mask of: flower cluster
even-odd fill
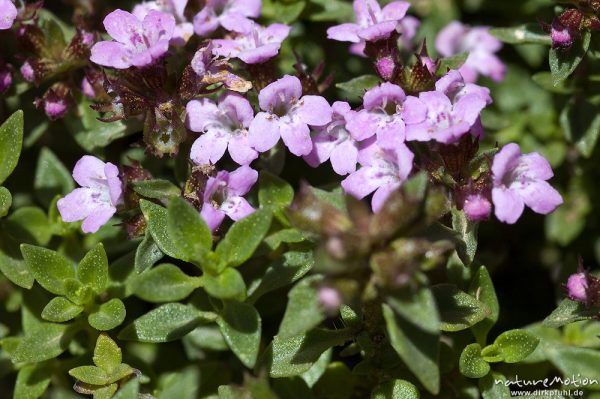
[[[334,26],[327,31],[328,38],[353,43],[355,52],[373,59],[375,68],[383,81],[365,92],[361,107],[355,108],[343,100],[331,104],[318,93],[316,79],[297,68],[298,76],[288,75],[278,78],[266,63],[275,58],[292,27],[278,23],[263,27],[251,19],[260,16],[261,1],[209,0],[193,19],[193,32],[204,38],[212,37],[198,48],[179,81],[176,92],[169,92],[165,58],[170,57],[170,46],[184,46],[192,35],[187,1],[153,1],[136,6],[132,13],[116,9],[105,18],[104,27],[113,40],[96,43],[91,50],[92,63],[124,72],[107,77],[103,87],[112,98],[112,105],[96,106],[97,110],[114,112],[116,120],[138,115],[146,108],[144,139],[161,153],[176,153],[186,136],[182,129],[197,135],[188,156],[198,172],[192,183],[197,208],[214,232],[227,217],[237,221],[255,210],[243,197],[257,181],[257,171],[250,165],[281,140],[290,153],[303,159],[314,168],[330,160],[334,171],[345,178],[340,183],[345,192],[361,200],[371,194],[372,211],[379,212],[392,193],[398,190],[413,173],[424,170],[430,172],[434,181],[448,185],[448,194],[471,221],[487,220],[493,209],[498,220],[514,224],[526,205],[539,214],[548,214],[563,202],[559,193],[546,182],[553,176],[548,162],[538,153],[523,155],[516,144],[508,144],[489,161],[486,172],[474,179],[463,172],[473,157],[484,134],[480,113],[493,103],[488,89],[475,83],[480,74],[500,82],[506,69],[495,53],[502,47],[485,27],[468,27],[455,21],[442,30],[435,41],[438,52],[447,57],[467,52],[466,62],[456,70],[438,71],[439,63],[430,58],[424,46],[411,70],[405,67],[398,51],[398,43],[409,49],[419,21],[407,15],[409,3],[395,0],[382,8],[376,0],[354,0],[356,22]],[[85,157],[75,166],[74,177],[83,187],[62,200],[59,207],[66,221],[84,220],[84,231],[94,231],[116,212],[122,187],[115,166]],[[251,76],[251,82],[242,79],[228,62],[232,57],[242,61],[242,70]],[[226,158],[240,166],[233,172],[215,169]],[[257,110],[245,94],[253,85],[258,97]],[[48,97],[47,112],[62,105]],[[136,87],[136,74],[144,76],[144,87]],[[94,97],[94,89],[88,81],[85,92]],[[216,99],[211,94],[224,87],[225,91]],[[81,177],[86,173],[101,176],[94,179]],[[445,178],[438,173],[439,167],[447,171]],[[178,122],[183,114],[185,122]]]

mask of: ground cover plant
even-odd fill
[[[600,0],[493,0],[160,0],[143,2],[87,0],[40,1],[0,0],[0,398],[319,399],[509,398],[514,397],[600,398],[600,206],[600,150]]]

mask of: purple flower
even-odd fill
[[[219,171],[215,177],[210,177],[207,182],[203,197],[203,206],[200,213],[212,231],[216,230],[220,225],[226,216],[235,221],[239,220],[254,212],[254,208],[242,197],[247,194],[258,179],[258,173],[254,170],[247,166],[243,166],[230,173],[226,171]]]
[[[548,214],[555,210],[563,201],[561,195],[552,187],[546,181],[553,177],[553,172],[548,162],[543,156],[536,152],[522,155],[518,144],[511,143],[506,145],[494,158],[492,167],[493,181],[492,199],[495,207],[495,215],[500,221],[511,224],[515,223],[522,213],[526,204],[535,212],[541,214]]]
[[[220,98],[218,105],[208,99],[190,101],[187,106],[187,117],[186,124],[190,130],[204,133],[194,143],[191,150],[191,158],[197,165],[214,164],[221,159],[227,149],[233,160],[241,165],[247,165],[258,157],[258,152],[250,146],[248,138],[248,128],[254,116],[254,112],[249,102],[239,94],[227,93]]]
[[[491,210],[492,206],[489,200],[484,196],[480,194],[473,194],[468,196],[465,200],[463,205],[463,209],[466,215],[469,220],[475,222],[484,220],[488,219],[489,215],[491,214]]]
[[[410,50],[413,48],[413,40],[416,35],[417,30],[420,25],[420,21],[416,18],[411,16],[405,16],[399,23],[396,30],[400,35],[399,41],[402,47],[402,48]],[[366,43],[365,39],[357,43],[353,43],[350,47],[350,52],[355,55],[363,57],[366,57],[365,51]]]
[[[344,190],[355,197],[361,199],[374,192],[371,205],[374,212],[378,212],[382,207],[390,194],[401,186],[404,181],[408,178],[413,166],[414,155],[404,143],[399,143],[393,148],[383,148],[377,144],[375,140],[371,138],[364,149],[359,150],[359,156],[358,160],[362,167],[357,171],[348,176],[341,184]]]
[[[446,94],[438,91],[421,92],[418,97],[408,97],[404,103],[404,110],[403,114],[406,125],[406,140],[413,141],[427,141],[434,140],[441,143],[450,144],[455,142],[463,135],[471,130],[478,120],[481,110],[486,107],[486,102],[477,94],[468,94],[460,97],[454,104]]]
[[[317,132],[313,139],[313,148],[310,154],[306,155],[304,158],[307,163],[314,168],[330,159],[335,172],[340,175],[344,175],[355,172],[356,168],[359,147],[357,142],[351,135],[346,126],[348,122],[347,116],[353,113],[349,104],[345,102],[338,102],[333,103],[332,109],[333,113],[331,122],[326,126],[316,129]]]
[[[457,21],[453,21],[441,31],[440,31],[436,39],[436,48],[442,56],[448,57],[465,52],[469,53],[468,57],[464,64],[459,70],[466,82],[475,82],[479,74],[490,78],[495,81],[500,81],[504,78],[506,67],[495,54],[501,49],[502,45],[500,41],[489,33],[489,28],[485,27],[469,27]]]
[[[18,10],[17,9],[11,0],[0,0],[0,30],[5,30],[11,28],[18,14]]]
[[[0,94],[4,93],[11,87],[13,80],[12,74],[13,70],[12,65],[5,63],[0,59]]]
[[[249,18],[256,18],[260,16],[262,4],[262,0],[208,0],[205,6],[194,18],[194,27],[196,34],[203,36],[207,36],[213,32],[220,26],[229,31],[244,32],[251,26],[252,22]]]
[[[23,78],[28,82],[34,82],[35,80],[35,71],[29,61],[25,61],[20,68],[20,72]]]
[[[282,43],[289,34],[291,27],[283,24],[272,24],[267,27],[263,27],[253,22],[252,21],[249,28],[242,33],[236,34],[233,38],[227,39],[217,39],[213,40],[214,45],[213,54],[229,58],[238,58],[247,64],[252,64],[263,63],[274,57],[278,54]]]
[[[568,279],[566,286],[568,293],[569,298],[575,301],[586,303],[588,302],[589,298],[590,281],[588,273],[584,272],[582,272],[571,275]]]
[[[186,19],[184,12],[188,2],[188,0],[157,0],[142,3],[135,6],[132,12],[139,20],[143,20],[150,11],[153,10],[170,14],[174,16],[177,24],[174,29],[170,44],[179,47],[184,46],[193,35],[194,31],[193,25]]]
[[[96,96],[95,90],[93,86],[87,77],[82,78],[81,87],[81,92],[87,97],[93,100]]]
[[[405,94],[401,87],[390,83],[384,83],[379,86],[369,90],[365,94],[363,101],[363,109],[357,112],[348,115],[348,121],[347,128],[356,140],[361,141],[376,135],[380,145],[385,147],[392,146],[400,142],[404,142],[405,136],[405,126],[403,118],[403,104],[406,98]]]
[[[300,80],[293,76],[287,75],[264,88],[259,94],[259,101],[260,109],[265,112],[258,113],[250,125],[249,136],[251,146],[260,152],[268,151],[282,138],[284,143],[294,155],[300,156],[307,155],[312,151],[313,145],[311,140],[309,126],[324,126],[332,120],[332,108],[323,97],[311,95],[302,96],[302,86]]]
[[[400,22],[405,16],[410,4],[404,1],[394,1],[387,5],[382,9],[376,0],[354,0],[353,4],[356,18],[356,23],[346,23],[329,28],[327,32],[329,39],[346,42],[359,43],[362,41],[376,41],[389,38],[392,33],[398,29]]]
[[[118,69],[126,69],[132,66],[141,67],[149,65],[164,55],[168,50],[170,41],[173,36],[175,27],[175,18],[169,14],[153,10],[149,11],[142,21],[126,11],[118,9],[109,14],[104,20],[104,25],[108,33],[115,41],[103,41],[94,45],[91,50],[91,61],[97,64]]]
[[[105,163],[99,159],[92,156],[84,156],[77,163],[73,171],[73,178],[82,187],[77,189],[58,201],[57,206],[62,218],[66,222],[74,222],[83,220],[82,229],[84,233],[94,233],[115,214],[116,208],[122,201],[123,186],[119,176],[118,168],[111,163]]]

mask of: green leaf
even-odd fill
[[[309,16],[310,21],[329,21],[346,22],[351,20],[354,16],[352,5],[344,0],[310,0],[310,2],[319,5],[324,11],[318,12],[312,11]]]
[[[198,367],[189,366],[182,370],[162,377],[160,384],[160,393],[157,397],[157,399],[199,399],[200,384],[201,378]],[[212,399],[216,399],[213,396]]]
[[[351,372],[347,365],[339,361],[330,363],[325,371],[325,372],[313,388],[316,397],[321,398],[329,398],[350,399],[354,394],[357,377]]]
[[[284,339],[305,333],[316,327],[326,318],[316,290],[315,285],[319,283],[323,280],[322,276],[311,276],[300,281],[297,285],[292,288],[288,294],[288,304],[277,335]]]
[[[94,366],[81,366],[69,370],[69,375],[86,384],[101,386],[105,385],[110,384],[110,378],[109,373],[102,369],[98,367]]]
[[[199,278],[191,277],[184,273],[176,266],[169,264],[162,264],[134,278],[132,282],[132,293],[145,301],[158,303],[163,302],[179,301],[190,295],[194,290],[200,286]]]
[[[100,334],[96,342],[96,345],[94,350],[93,361],[95,365],[109,374],[111,374],[116,370],[117,366],[121,364],[122,360],[122,354],[121,350],[115,342],[106,334]]]
[[[505,332],[498,336],[494,342],[494,344],[498,349],[506,363],[516,363],[521,361],[528,357],[536,348],[539,343],[539,339],[528,331],[522,330],[511,330]]]
[[[163,258],[163,254],[159,247],[153,239],[151,234],[147,232],[143,240],[137,248],[135,255],[134,268],[137,273],[142,273],[150,268],[157,262]]]
[[[250,215],[234,223],[217,247],[215,252],[220,263],[219,270],[223,270],[227,267],[235,267],[241,265],[251,257],[258,246],[259,246],[270,227],[272,218],[272,212],[268,209],[259,209]]]
[[[305,237],[299,229],[293,228],[289,228],[287,229],[283,229],[271,234],[265,238],[264,243],[273,251],[279,248],[282,243],[297,243],[305,241]]]
[[[546,348],[547,355],[551,363],[562,373],[565,378],[572,378],[572,376],[580,376],[581,378],[598,379],[598,364],[600,364],[600,352],[596,349],[580,348],[563,345],[553,345]],[[597,391],[600,387],[598,383],[591,385],[586,387]]]
[[[134,118],[130,118],[127,122],[118,121],[107,123],[98,120],[99,114],[90,108],[91,102],[88,98],[84,96],[77,97],[77,108],[75,113],[70,114],[63,119],[68,130],[73,135],[75,140],[86,152],[93,153],[100,149],[106,148],[110,143],[129,134],[141,131],[141,123]]]
[[[216,315],[213,313],[199,311],[191,306],[178,303],[167,303],[149,312],[137,319],[123,330],[119,335],[120,339],[154,343],[171,341],[176,340],[184,336],[202,323],[216,320]]]
[[[5,217],[8,213],[12,204],[12,196],[9,190],[4,187],[0,187],[0,218]]]
[[[217,321],[224,338],[231,349],[245,366],[249,368],[254,367],[259,351],[261,335],[261,319],[259,314],[253,306],[246,304],[233,301],[224,302],[224,306]]]
[[[183,199],[178,197],[170,201],[168,207],[168,233],[178,250],[178,253],[183,255],[185,260],[192,261],[200,266],[204,263],[207,253],[212,249],[212,233],[197,210]]]
[[[64,281],[65,293],[64,295],[71,301],[79,305],[87,305],[91,303],[94,299],[94,293],[91,288],[84,285],[76,279],[71,278]]]
[[[547,327],[559,327],[578,321],[592,319],[598,313],[598,309],[590,308],[586,307],[584,304],[568,299],[564,299],[554,311],[547,317],[543,320],[543,325]]]
[[[94,290],[98,294],[102,293],[106,289],[108,282],[108,259],[103,244],[99,243],[91,250],[87,253],[81,261],[77,270],[77,276],[80,282]]]
[[[352,338],[352,331],[343,329],[335,330],[315,329],[306,334],[286,339],[275,336],[269,349],[266,355],[268,357],[270,374],[274,378],[290,377],[302,374],[311,368],[314,363],[319,359],[322,353],[332,347],[342,345]]]
[[[476,254],[477,246],[477,237],[478,223],[470,222],[463,211],[460,211],[454,208],[452,211],[452,224],[453,228],[458,234],[460,238],[457,247],[457,252],[461,260],[465,266],[469,266],[473,261]]]
[[[363,75],[346,82],[336,84],[336,88],[343,90],[346,94],[355,99],[360,98],[365,94],[365,92],[376,86],[380,84],[380,79],[375,75]]]
[[[442,75],[446,74],[450,70],[458,70],[466,61],[469,55],[468,51],[449,57],[445,57],[440,60],[440,64],[438,70],[438,74],[442,74]]]
[[[411,323],[407,322],[400,317],[397,317],[390,306],[383,304],[383,314],[386,324],[386,329],[392,346],[409,369],[419,380],[428,391],[435,395],[439,392],[440,386],[440,377],[438,365],[439,339],[439,335],[424,331]]]
[[[474,343],[466,346],[463,350],[460,356],[459,365],[459,369],[461,374],[469,378],[481,378],[487,375],[491,369],[489,363],[484,360],[481,354],[482,349],[480,345],[476,343]]]
[[[12,258],[6,255],[0,250],[0,272],[14,284],[23,288],[31,289],[34,283],[34,277],[29,267],[25,261]]]
[[[573,96],[567,103],[560,115],[560,124],[564,132],[565,137],[569,142],[573,142],[579,153],[587,158],[591,157],[597,144],[600,133],[600,107],[582,96]],[[586,210],[585,201],[576,201],[577,197],[575,195],[569,205],[570,211],[578,216]],[[563,222],[559,227],[568,228],[569,224]],[[581,212],[577,214],[577,208],[582,208]],[[558,242],[569,242],[563,239]],[[575,221],[579,222],[579,218]],[[581,228],[576,231],[581,231]],[[561,206],[558,210],[562,209]]]
[[[44,248],[24,244],[20,246],[22,254],[34,277],[43,288],[56,295],[65,295],[65,287],[64,283],[66,279],[71,279],[75,278],[75,271],[71,262],[62,255],[54,251]]]
[[[487,375],[479,380],[479,388],[483,399],[511,399],[512,397],[510,390],[506,384],[505,386],[506,379],[503,375],[495,372],[492,372]]]
[[[41,397],[46,391],[51,381],[52,369],[42,364],[26,365],[19,370],[14,389],[13,399],[36,399]]]
[[[126,315],[126,311],[125,306],[121,300],[117,298],[114,298],[109,301],[99,306],[98,310],[92,313],[88,317],[88,323],[94,328],[100,331],[107,331],[113,329],[124,322]]]
[[[181,196],[181,189],[169,181],[160,179],[156,179],[154,180],[147,180],[131,183],[134,191],[144,197],[152,199],[165,200],[169,200]]]
[[[411,383],[406,380],[392,380],[377,386],[371,393],[371,399],[420,399],[420,394],[416,387]]]
[[[542,88],[550,92],[558,94],[572,94],[575,89],[570,85],[564,82],[564,81],[555,86],[552,79],[552,74],[549,72],[538,72],[532,76],[532,80]]]
[[[18,363],[33,363],[40,362],[57,357],[66,350],[69,342],[69,325],[65,324],[41,323],[21,339],[15,349],[10,355],[13,362]]]
[[[394,292],[390,295],[386,297],[387,304],[400,316],[428,333],[438,334],[440,327],[440,322],[439,315],[433,294],[430,288],[426,286],[421,286],[415,291],[408,289]]]
[[[481,266],[474,275],[469,289],[469,293],[489,308],[491,313],[485,318],[471,327],[471,328],[479,343],[484,345],[486,341],[487,335],[490,330],[498,319],[499,313],[499,305],[492,279],[486,267],[485,266]]]
[[[122,387],[115,393],[112,399],[138,399],[139,391],[139,379],[133,378]]]
[[[18,162],[22,148],[24,124],[23,111],[17,111],[8,118],[0,127],[0,185],[8,178],[15,168]]]
[[[283,2],[275,0],[263,0],[261,16],[268,19],[274,20],[281,23],[290,24],[296,21],[306,6],[306,0],[297,0],[293,2]]]
[[[314,265],[314,259],[311,251],[304,252],[298,251],[291,251],[285,253],[268,268],[262,278],[249,288],[249,301],[254,302],[263,295],[267,293],[294,283],[311,270]]]
[[[163,253],[177,259],[185,260],[185,256],[179,252],[179,248],[175,243],[173,238],[168,233],[168,224],[167,209],[146,200],[140,200],[140,206],[142,211],[148,224],[148,229],[152,237]]]
[[[58,195],[64,196],[75,189],[74,183],[70,173],[52,151],[45,147],[41,150],[37,165],[34,180],[34,185],[35,193],[42,203],[47,204],[51,203],[54,198]]]
[[[206,291],[212,296],[221,299],[233,299],[243,301],[246,297],[246,285],[241,274],[235,269],[228,268],[218,275],[214,275],[209,273],[202,275],[201,280],[202,284]]]
[[[84,309],[84,307],[76,304],[63,297],[55,297],[45,306],[40,316],[45,320],[58,323],[65,322],[71,320],[80,314]]]
[[[5,229],[20,242],[32,243],[36,243],[43,246],[47,245],[51,238],[53,233],[53,228],[49,221],[45,212],[39,208],[35,207],[22,207],[13,212],[6,220],[6,224]]]
[[[440,313],[441,323],[440,327],[442,331],[460,331],[468,328],[478,323],[487,317],[491,315],[492,311],[483,303],[472,296],[460,290],[456,286],[449,284],[441,284],[432,287],[433,293]]]
[[[294,196],[293,188],[284,180],[266,171],[261,171],[259,179],[259,191],[258,195],[260,206],[263,207],[284,208],[290,205]]]
[[[567,78],[573,73],[584,57],[588,50],[591,40],[591,31],[586,30],[583,34],[581,39],[576,41],[569,49],[555,48],[550,49],[550,67],[554,85],[557,85]]]
[[[551,39],[549,34],[543,31],[538,23],[532,23],[519,26],[506,28],[494,28],[490,29],[490,33],[505,43],[512,44],[530,44],[551,45]]]

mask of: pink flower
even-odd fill
[[[200,213],[212,231],[216,230],[227,216],[235,221],[239,220],[254,212],[254,208],[242,197],[247,194],[258,179],[258,173],[254,170],[247,166],[243,166],[230,173],[226,171],[219,171],[215,177],[210,177],[207,182],[203,198],[204,203]]]
[[[403,115],[406,126],[406,141],[427,141],[434,140],[441,143],[450,144],[455,142],[463,135],[469,132],[479,119],[480,113],[487,104],[478,94],[464,95],[453,104],[449,97],[440,91],[421,92],[418,97],[408,97],[405,102]]]
[[[126,69],[132,66],[143,67],[151,64],[156,60],[162,57],[168,50],[170,41],[173,36],[175,27],[175,19],[172,15],[154,10],[150,10],[142,20],[125,11],[118,9],[109,14],[104,20],[104,25],[108,34],[115,40],[111,41],[102,41],[94,45],[91,50],[91,61],[99,65],[121,69]]]
[[[221,159],[227,149],[233,160],[241,165],[247,165],[258,157],[258,152],[250,146],[248,138],[248,128],[254,116],[254,112],[249,102],[239,94],[227,93],[220,98],[218,105],[208,99],[190,101],[187,106],[187,117],[186,124],[190,130],[203,133],[194,143],[191,150],[191,159],[197,164],[214,164]]]
[[[492,166],[493,180],[492,200],[494,204],[496,217],[504,223],[514,224],[523,212],[525,205],[531,208],[534,212],[545,215],[550,213],[563,203],[562,196],[546,181],[553,177],[553,172],[547,160],[537,152],[522,155],[518,144],[506,144],[494,158]]]
[[[399,28],[400,23],[405,16],[410,4],[404,1],[394,1],[382,8],[376,0],[354,0],[353,4],[356,17],[356,23],[346,23],[329,28],[327,32],[329,39],[346,42],[359,43],[363,41],[376,41],[389,38],[391,34]]]
[[[495,81],[501,81],[504,77],[506,71],[506,67],[495,54],[501,49],[502,45],[500,41],[489,33],[489,28],[485,27],[471,27],[464,25],[457,21],[453,21],[441,31],[440,31],[436,39],[436,48],[442,56],[447,57],[466,52],[468,53],[468,57],[464,64],[459,70],[466,82],[475,82],[480,74],[490,78]]]
[[[6,30],[11,28],[18,14],[18,10],[17,9],[11,0],[0,0],[0,30]]]
[[[62,218],[66,222],[74,222],[83,220],[82,229],[84,233],[94,233],[112,217],[116,212],[116,208],[122,201],[123,186],[119,176],[118,168],[111,163],[105,163],[99,159],[92,156],[84,156],[77,163],[73,171],[73,178],[82,187],[77,189],[58,201],[57,206]]]
[[[221,26],[229,31],[240,32],[244,32],[248,30],[252,23],[249,18],[259,18],[262,5],[262,0],[207,0],[205,7],[194,17],[194,29],[196,33],[201,36],[207,36],[216,30]]]
[[[131,13],[141,20],[143,20],[150,11],[153,10],[170,14],[174,16],[177,24],[174,29],[173,36],[170,41],[170,44],[179,47],[184,46],[193,35],[194,31],[193,25],[187,19],[184,14],[188,1],[189,0],[158,0],[154,1],[144,2],[135,6]]]
[[[214,45],[213,52],[214,55],[230,58],[238,58],[247,64],[254,64],[263,63],[276,56],[279,52],[282,43],[289,34],[291,28],[283,24],[272,24],[267,27],[263,27],[251,21],[248,29],[244,29],[244,33],[239,33],[228,39],[217,39],[213,40]]]
[[[347,115],[348,121],[347,126],[348,130],[356,140],[361,141],[376,135],[380,146],[388,147],[393,146],[397,143],[402,143],[405,139],[405,124],[403,118],[403,106],[406,96],[403,90],[398,86],[391,83],[384,83],[366,92],[363,101],[363,110]]]
[[[589,293],[590,286],[589,275],[585,272],[581,272],[572,275],[569,277],[566,286],[568,291],[568,295],[570,299],[580,302],[587,303],[590,298]]]
[[[290,151],[295,155],[299,156],[308,155],[312,150],[313,146],[310,134],[309,126],[324,126],[332,120],[332,108],[323,97],[311,95],[302,96],[302,86],[300,80],[293,76],[287,75],[264,88],[259,94],[259,104],[262,112],[258,113],[250,125],[249,132],[250,145],[259,152],[269,151],[281,138]]]
[[[492,206],[489,200],[484,196],[480,194],[474,194],[468,196],[465,200],[463,205],[463,209],[466,215],[469,220],[475,222],[484,220],[488,219],[491,212]]]
[[[347,193],[353,195],[356,199],[361,199],[374,192],[372,200],[372,208],[374,212],[378,212],[382,207],[390,194],[395,190],[399,188],[408,177],[412,169],[413,165],[414,154],[402,143],[398,144],[393,148],[383,148],[377,144],[375,140],[371,139],[366,143],[366,147],[360,150],[358,160],[362,167],[357,171],[351,174],[342,182],[342,186]]]
[[[327,125],[323,127],[314,129],[317,132],[313,139],[313,148],[310,154],[306,155],[304,159],[310,166],[316,167],[329,159],[335,172],[340,175],[345,175],[354,172],[356,168],[359,144],[351,135],[347,128],[348,119],[347,116],[353,113],[348,103],[339,101],[334,103],[332,107],[333,113],[332,121]]]

